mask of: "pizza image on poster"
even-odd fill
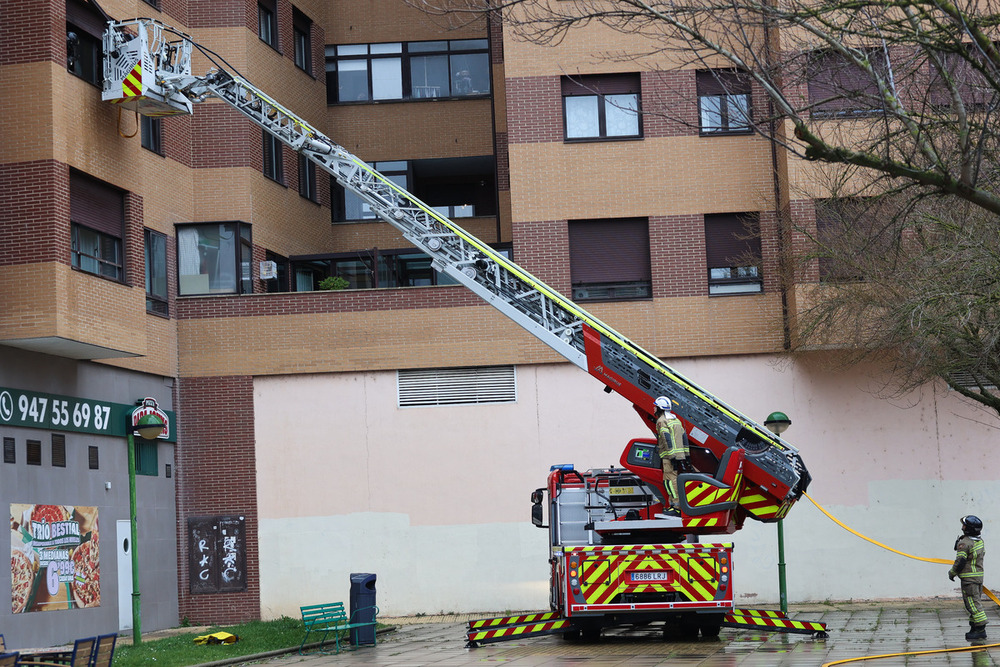
[[[100,606],[99,538],[97,507],[30,504],[11,504],[10,509],[11,549],[11,609],[14,614],[29,612],[94,607]]]

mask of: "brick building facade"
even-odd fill
[[[816,356],[776,371],[787,345],[786,325],[797,293],[782,293],[778,209],[808,222],[813,203],[789,195],[802,171],[762,139],[735,127],[707,134],[699,125],[699,75],[697,70],[600,61],[592,54],[614,50],[625,38],[594,27],[547,49],[512,39],[500,26],[474,22],[450,28],[399,0],[100,0],[31,0],[0,5],[0,361],[0,389],[125,404],[150,395],[177,415],[176,442],[161,442],[156,473],[140,480],[140,554],[146,630],[190,622],[221,623],[296,613],[299,605],[346,598],[350,571],[379,573],[379,605],[387,613],[545,607],[545,536],[528,525],[528,495],[553,462],[608,466],[628,438],[645,435],[631,409],[459,285],[448,284],[400,235],[286,147],[271,145],[260,129],[217,100],[196,104],[193,115],[142,121],[103,102],[91,61],[102,10],[115,20],[148,15],[187,33],[263,90],[550,285],[750,415],[787,409],[812,445],[805,462],[836,505],[861,505],[854,518],[869,519],[867,495],[881,499],[899,480],[944,496],[956,480],[979,479],[972,468],[892,473],[874,464],[858,475],[836,449],[866,457],[866,433],[898,417],[895,407],[858,398],[859,375],[830,373]],[[67,434],[71,452],[100,446],[109,473],[26,467],[26,446],[54,428],[4,419],[0,428],[14,455],[0,466],[0,503],[99,506],[105,531],[125,517],[119,435]],[[0,607],[8,645],[40,645],[107,630],[121,606],[120,568],[108,548],[101,560],[102,604],[98,610],[58,611],[44,629]],[[929,387],[916,421],[938,424],[905,435],[922,456],[951,439],[974,440],[984,435],[955,397]],[[200,541],[224,543],[220,526],[235,527],[241,560],[236,580],[201,565]],[[766,578],[769,537],[747,537],[745,596],[774,597]],[[511,384],[504,399],[484,398],[449,371],[508,369]],[[80,223],[93,196],[121,202],[120,223]],[[852,597],[850,574],[837,570],[832,596],[791,575],[803,598]],[[419,370],[441,372],[419,408],[402,399]],[[880,596],[937,594],[937,588],[886,584],[871,591]],[[800,528],[813,542],[833,539],[804,508]],[[861,416],[847,436],[831,415],[850,406]],[[345,276],[348,290],[318,290],[323,277]],[[206,55],[197,54],[195,74],[212,67]],[[14,486],[26,469],[38,484]],[[747,249],[758,261],[732,261]]]

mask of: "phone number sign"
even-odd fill
[[[125,437],[126,433],[126,422],[136,406],[73,397],[0,387],[0,424],[15,426]],[[175,441],[172,429],[166,440]]]

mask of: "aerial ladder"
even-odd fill
[[[554,465],[547,487],[532,493],[533,521],[540,526],[542,497],[548,491],[552,557],[552,619],[564,622],[560,627],[528,631],[524,619],[483,619],[490,627],[507,626],[509,634],[494,631],[487,641],[550,632],[576,632],[628,622],[625,607],[640,605],[638,619],[643,623],[664,610],[713,611],[709,632],[717,632],[724,611],[727,624],[743,626],[749,622],[735,616],[729,579],[731,545],[705,547],[689,540],[678,550],[677,543],[698,534],[725,534],[740,528],[746,516],[762,522],[780,521],[805,491],[811,479],[797,449],[681,375],[660,360],[404,190],[238,74],[216,54],[198,44],[189,36],[154,19],[140,18],[109,23],[103,37],[104,73],[102,100],[147,116],[160,117],[193,113],[193,105],[215,97],[332,175],[342,186],[367,202],[376,214],[432,259],[432,266],[469,289],[574,364],[629,401],[649,429],[654,430],[654,399],[668,396],[690,442],[695,472],[682,476],[681,517],[661,514],[665,499],[654,439],[634,439],[620,456],[621,468],[582,472]],[[576,593],[584,602],[568,608],[574,587],[569,583],[572,563],[582,562],[606,568],[615,562],[635,563],[636,554],[625,546],[650,543],[655,536],[680,554],[673,564],[646,554],[643,569],[660,567],[661,575],[620,568],[620,585]],[[192,54],[196,47],[216,66],[204,75],[192,74]],[[583,497],[584,518],[564,519],[575,512],[561,502],[577,495]],[[717,585],[725,569],[726,586],[690,585],[691,570]],[[667,586],[668,577],[675,583],[686,578],[686,586]],[[469,638],[474,645],[477,631],[470,623]],[[615,608],[601,609],[597,597]]]

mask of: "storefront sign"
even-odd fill
[[[10,504],[11,545],[11,608],[13,613],[96,607],[100,606],[100,585],[98,512],[97,507],[52,505]]]
[[[136,407],[130,405],[0,387],[0,425],[5,425],[116,436],[126,436],[126,424]],[[160,413],[167,416],[165,435],[160,437],[171,442],[176,442],[176,436],[169,426],[172,422],[173,415],[169,410]]]

